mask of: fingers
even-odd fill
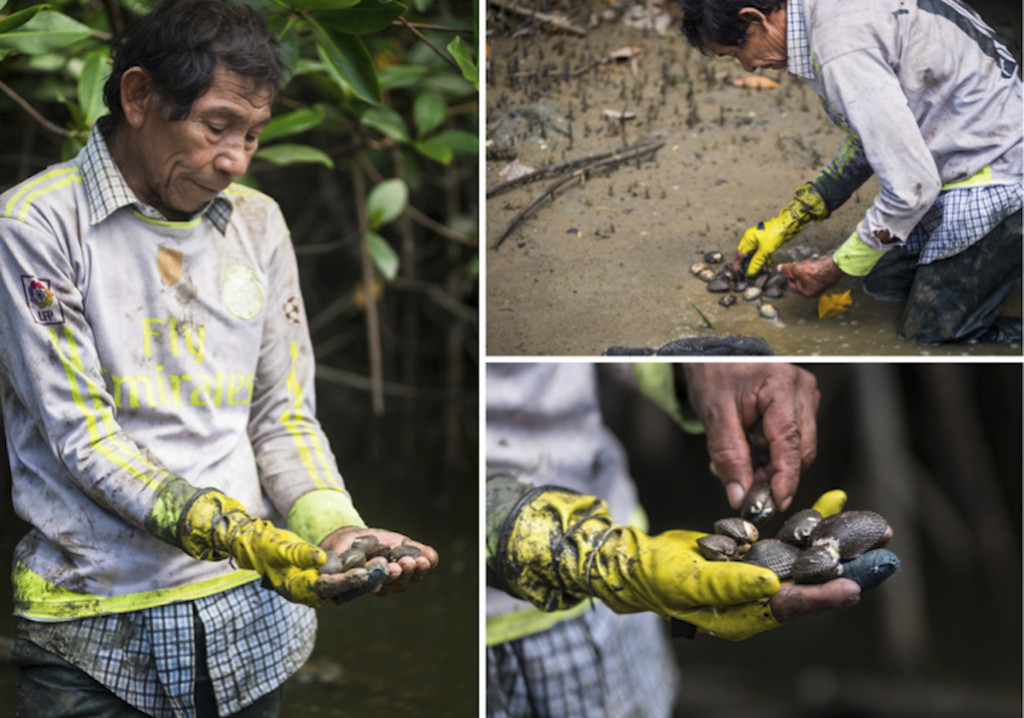
[[[753,484],[756,470],[764,479],[770,479],[777,504],[783,509],[787,508],[796,490],[800,474],[814,460],[816,453],[816,414],[820,397],[814,376],[805,370],[786,364],[701,364],[689,363],[684,368],[690,403],[706,427],[708,449],[714,472],[723,483],[731,506],[738,509],[743,497]],[[770,469],[761,470],[753,466],[745,431],[761,420],[771,459]]]
[[[789,365],[758,365],[765,367],[766,378],[757,395],[764,433],[769,445],[772,469],[771,484],[774,497],[781,510],[787,509],[798,486],[801,473],[810,466],[816,456],[817,437],[816,418],[820,397],[814,376],[805,370]]]
[[[853,606],[859,602],[861,590],[858,584],[848,579],[838,578],[823,584],[813,585],[801,585],[784,583],[770,601],[770,605],[776,619],[781,623],[787,622],[819,614],[831,610],[837,610]]]

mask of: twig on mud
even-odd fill
[[[548,24],[565,31],[581,36],[586,36],[587,32],[583,29],[574,25],[565,18],[523,7],[514,2],[506,0],[488,0],[491,4],[511,12],[535,19],[543,23]]]
[[[538,194],[521,210],[513,218],[498,239],[491,245],[491,249],[496,250],[521,221],[546,198],[553,195],[557,190],[575,180],[587,178],[593,170],[613,167],[626,161],[657,151],[664,144],[664,140],[653,140],[636,145],[618,152],[607,153],[539,170],[504,184],[515,186],[552,173],[554,167],[561,167],[561,171],[565,171],[571,167],[577,167],[571,173],[558,179]],[[487,193],[488,197],[504,186],[502,185]]]
[[[664,142],[660,140],[654,140],[639,143],[632,148],[616,151],[610,151],[559,163],[538,169],[514,179],[499,184],[485,191],[488,199],[520,186],[551,176],[574,170],[608,158],[630,159],[644,155],[648,151],[657,150]],[[625,152],[631,152],[627,157]]]

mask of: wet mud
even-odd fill
[[[726,308],[688,268],[714,249],[731,257],[745,229],[778,213],[799,185],[813,178],[843,141],[843,133],[827,119],[814,92],[782,70],[759,73],[779,84],[768,90],[734,85],[749,76],[734,59],[705,57],[687,45],[679,28],[681,16],[673,4],[665,33],[626,26],[623,7],[594,3],[561,7],[577,25],[589,25],[585,37],[559,31],[492,7],[488,12],[487,141],[486,186],[493,189],[507,179],[500,174],[513,161],[535,169],[657,140],[664,141],[655,154],[574,180],[543,201],[494,249],[512,219],[552,182],[552,176],[487,199],[486,342],[488,355],[597,355],[613,346],[657,348],[679,337],[763,337],[777,355],[1020,355],[1021,345],[952,345],[924,348],[896,337],[903,304],[876,300],[865,294],[858,279],[846,277],[831,291],[851,290],[852,306],[840,316],[819,320],[817,302],[789,293],[771,301],[780,316],[770,321],[759,316],[759,303],[739,301]],[[777,262],[793,262],[834,249],[850,235],[880,188],[874,177],[826,222],[809,226],[774,255]],[[1021,293],[1018,281],[1001,309],[1003,314],[1021,316]]]

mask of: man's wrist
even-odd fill
[[[293,505],[288,514],[288,522],[291,530],[309,543],[318,545],[333,532],[344,527],[354,527],[365,528],[366,524],[355,508],[348,494],[336,489],[316,489],[301,496]]]

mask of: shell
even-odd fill
[[[715,272],[711,268],[707,268],[702,270],[697,274],[698,278],[705,282],[709,282],[715,278]]]
[[[380,543],[374,535],[363,535],[355,538],[350,545],[350,548],[365,552],[372,549]]]
[[[762,291],[759,287],[753,286],[747,286],[742,294],[744,301],[753,301],[757,299],[761,295]]]
[[[709,282],[707,286],[708,291],[713,292],[727,292],[732,288],[729,280],[723,277],[716,277]]]
[[[704,261],[713,264],[717,264],[722,262],[724,257],[722,253],[718,251],[708,251],[704,256]]]
[[[335,574],[342,573],[357,568],[365,566],[367,559],[366,554],[357,549],[350,548],[340,554],[330,551],[327,552],[327,559],[324,564],[320,567],[319,573],[324,574]]]
[[[765,482],[759,482],[754,484],[747,493],[740,510],[741,517],[756,524],[760,524],[769,519],[775,514],[776,508],[769,484]]]
[[[736,277],[733,284],[734,291],[740,292],[744,292],[747,288],[747,282],[745,278],[741,277]]]
[[[698,550],[705,559],[711,561],[728,561],[735,557],[737,552],[737,546],[735,541],[729,537],[718,534],[710,534],[697,539]]]
[[[718,303],[722,306],[727,308],[731,306],[736,303],[736,296],[733,294],[729,294],[724,296],[720,299]]]
[[[717,277],[724,278],[731,281],[735,278],[736,274],[730,267],[726,266],[721,269],[716,276]]]
[[[758,529],[750,522],[738,517],[728,517],[716,521],[714,525],[714,533],[721,535],[726,536],[734,540],[738,545],[747,544],[753,544],[757,542],[759,537]]]
[[[823,519],[812,531],[810,535],[811,546],[834,545],[842,561],[848,561],[877,546],[887,529],[887,522],[881,515],[871,511],[846,511]]]
[[[805,548],[809,545],[810,534],[814,528],[822,519],[821,513],[813,509],[805,509],[797,512],[788,518],[776,535],[776,539],[800,548]]]
[[[768,303],[762,303],[758,310],[759,315],[764,319],[773,320],[778,318],[779,314],[778,310],[772,305]]]
[[[800,551],[795,546],[773,539],[765,539],[753,545],[746,554],[743,561],[769,569],[778,575],[780,579],[789,578],[794,564]]]
[[[839,561],[839,554],[832,546],[820,545],[801,551],[793,565],[791,572],[792,576],[797,583],[823,583],[839,576],[842,570]]]
[[[699,275],[702,271],[707,270],[712,268],[708,264],[700,262],[691,265],[690,270],[693,275]]]
[[[406,540],[403,540],[403,545],[392,549],[389,558],[390,561],[395,562],[404,557],[418,558],[421,554],[421,550],[417,547],[406,543]]]
[[[783,291],[779,287],[773,286],[769,286],[764,289],[763,295],[765,298],[772,299],[777,299],[783,297]]]

